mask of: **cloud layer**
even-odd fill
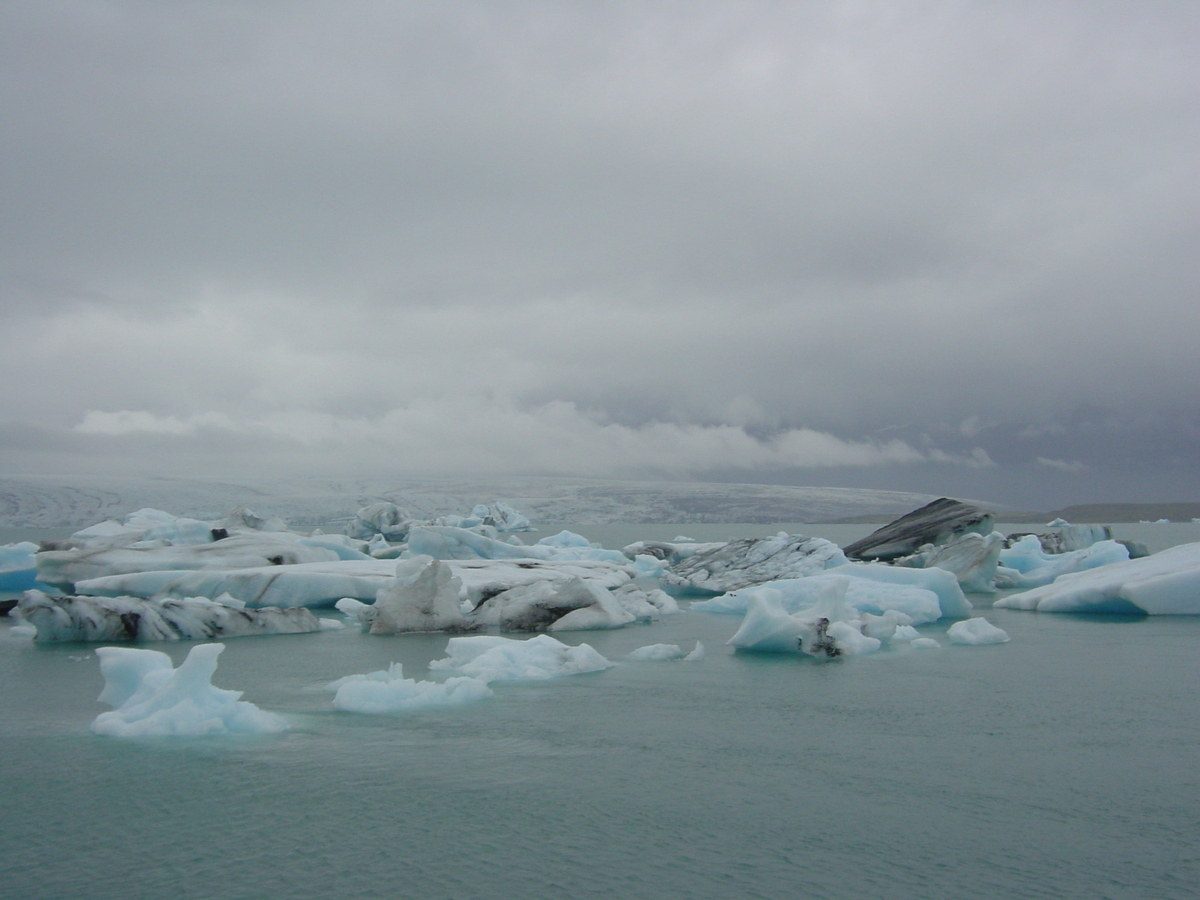
[[[927,490],[933,476],[1012,502],[1137,498],[1171,500],[1198,466],[1196,239],[1200,223],[1200,12],[1187,5],[913,3],[714,4],[470,3],[13,3],[0,10],[0,112],[8,125],[0,177],[0,313],[6,338],[0,418],[9,469],[193,466],[387,467],[399,472],[711,473]]]

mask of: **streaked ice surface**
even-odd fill
[[[1199,617],[1100,618],[977,608],[1013,639],[995,647],[955,646],[944,639],[948,622],[919,629],[943,644],[939,650],[896,649],[826,664],[793,656],[735,654],[724,644],[738,624],[728,616],[684,612],[651,625],[565,637],[570,644],[585,641],[619,665],[607,671],[537,683],[493,685],[494,696],[471,705],[391,717],[334,712],[326,683],[400,662],[409,678],[439,677],[427,665],[445,654],[447,635],[369,636],[356,629],[229,641],[213,682],[290,721],[292,732],[271,737],[122,741],[91,734],[103,682],[92,646],[34,646],[0,631],[0,841],[0,895],[18,897],[187,898],[604,898],[1193,898],[1200,879],[1200,692]],[[637,662],[626,658],[636,648],[659,642],[690,646],[698,639],[708,650],[698,663]],[[191,645],[157,645],[178,664]],[[629,540],[655,536],[640,526],[625,532]]]

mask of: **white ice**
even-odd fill
[[[993,625],[982,617],[974,617],[954,623],[947,631],[947,636],[951,643],[965,645],[985,645],[1008,642],[1011,638],[1005,631]]]
[[[764,589],[776,592],[784,611],[792,615],[816,605],[829,582],[846,579],[844,599],[856,614],[898,612],[908,616],[916,625],[931,622],[943,617],[959,618],[970,614],[971,607],[953,574],[940,568],[924,569],[903,568],[880,563],[853,563],[803,578],[775,581],[731,592],[712,599],[693,603],[691,609],[745,615],[755,594]]]
[[[996,607],[1054,612],[1168,615],[1200,615],[1200,542],[1176,546],[1147,557],[1113,563],[1093,569],[1061,575],[1053,583],[1000,599],[995,603]]]
[[[436,670],[451,670],[486,681],[538,680],[601,671],[614,665],[586,643],[571,647],[544,633],[526,640],[516,640],[503,637],[482,635],[450,638],[447,647],[447,658],[430,662],[430,668]]]
[[[417,556],[397,563],[393,583],[377,593],[370,629],[371,634],[393,634],[407,632],[471,631],[475,626],[464,618],[461,607],[462,582],[447,563],[424,556]]]
[[[461,705],[490,697],[492,692],[485,682],[475,678],[462,676],[452,677],[443,682],[420,681],[404,678],[401,663],[394,663],[386,670],[347,676],[329,684],[327,688],[336,691],[332,706],[341,710],[369,714],[383,714]]]
[[[288,729],[288,725],[282,718],[239,699],[242,692],[216,688],[211,682],[223,644],[211,643],[194,646],[178,668],[174,668],[168,655],[155,650],[109,647],[96,649],[105,685],[98,699],[115,708],[96,717],[91,727],[94,733],[123,738],[277,733]]]
[[[696,661],[704,658],[704,650],[703,643],[697,642],[692,651],[686,652],[677,644],[658,643],[637,648],[629,654],[628,659],[640,661],[664,661],[677,660]]]

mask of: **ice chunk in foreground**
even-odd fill
[[[1200,615],[1200,542],[1176,546],[1147,557],[1118,562],[1085,571],[1064,574],[1050,584],[1000,599],[993,606],[1049,612],[1168,615]]]
[[[454,670],[483,681],[536,680],[601,671],[614,665],[586,643],[571,647],[547,635],[543,634],[527,640],[518,640],[495,636],[450,637],[447,648],[447,658],[430,662],[430,668],[437,670]]]
[[[947,635],[951,643],[966,645],[984,645],[1008,642],[1011,638],[1005,631],[993,625],[982,617],[974,617],[954,623],[948,630]]]
[[[460,705],[492,696],[492,692],[482,680],[462,676],[449,678],[444,682],[418,681],[404,678],[401,663],[393,663],[389,669],[369,673],[346,676],[328,685],[329,689],[336,691],[332,706],[341,710],[369,714],[381,714]]]
[[[248,609],[203,598],[171,599],[157,601],[131,597],[108,598],[48,595],[40,591],[27,591],[17,605],[17,615],[36,628],[36,642],[159,641],[200,640],[256,635],[309,633],[323,630],[319,620],[307,609],[270,607],[259,609]]]
[[[194,646],[178,668],[174,668],[167,654],[152,650],[112,647],[103,647],[96,650],[106,684],[98,699],[116,708],[97,717],[91,727],[94,733],[123,738],[233,734],[265,734],[285,731],[289,727],[282,718],[239,699],[243,692],[216,688],[211,682],[223,644],[211,643]]]
[[[712,593],[721,593],[764,582],[805,576],[847,563],[847,559],[836,545],[824,539],[781,532],[773,537],[735,540],[711,550],[695,554],[676,564],[661,575],[663,584],[682,590]]]

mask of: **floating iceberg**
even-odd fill
[[[708,593],[722,593],[765,582],[808,575],[848,562],[839,547],[825,539],[780,533],[772,537],[735,540],[706,551],[697,553],[672,566],[661,575],[663,584],[678,590]]]
[[[0,593],[14,593],[36,588],[37,582],[35,555],[39,546],[32,542],[19,542],[0,546]]]
[[[570,646],[542,633],[528,640],[518,640],[495,636],[450,637],[447,648],[447,658],[430,662],[430,668],[436,670],[454,670],[485,682],[521,680],[537,680],[602,671],[614,665],[587,644]]]
[[[1046,552],[1040,536],[1031,534],[1023,536],[1009,547],[1001,551],[996,584],[1002,588],[1031,588],[1050,584],[1063,575],[1126,561],[1131,557],[1127,545],[1111,540],[1103,540],[1076,550],[1064,552]]]
[[[242,692],[215,688],[211,681],[223,643],[195,645],[178,668],[174,668],[167,654],[152,650],[110,647],[96,649],[105,686],[98,699],[116,708],[98,716],[91,725],[92,731],[98,734],[124,738],[234,734],[267,734],[285,731],[289,727],[282,718],[239,699]]]
[[[919,568],[940,568],[954,574],[964,592],[977,593],[994,593],[996,589],[996,578],[1004,542],[1003,536],[997,531],[986,535],[969,532],[940,545],[927,545],[915,554],[895,559],[894,565]]]
[[[662,661],[677,660],[696,661],[704,658],[704,645],[698,641],[692,651],[686,652],[676,644],[657,643],[636,649],[629,654],[629,659],[640,661]]]
[[[841,598],[857,615],[863,613],[881,615],[890,612],[902,613],[917,624],[929,623],[943,617],[958,618],[969,616],[972,608],[952,573],[939,568],[915,569],[878,564],[849,564],[800,579],[785,579],[731,592],[712,599],[693,603],[690,609],[721,613],[746,614],[755,597],[762,591],[773,591],[787,614],[799,613],[817,605],[831,581],[842,585]]]
[[[473,613],[479,622],[497,626],[504,631],[555,631],[618,628],[636,621],[636,616],[626,610],[607,589],[573,578],[563,582],[540,581],[512,588],[484,601]]]
[[[982,617],[974,617],[954,623],[948,630],[947,635],[951,643],[965,645],[985,645],[1008,642],[1011,638],[1005,631],[993,625]]]
[[[322,630],[321,622],[307,609],[291,608],[247,609],[203,598],[171,599],[156,601],[130,597],[53,596],[32,589],[17,603],[17,616],[36,628],[36,642],[158,641],[201,640],[257,635],[307,633]]]
[[[978,507],[948,498],[941,498],[895,520],[864,538],[845,547],[845,555],[851,559],[885,561],[911,555],[927,544],[938,545],[946,544],[969,533],[988,535],[993,531],[993,515]]]
[[[390,634],[413,632],[469,631],[482,627],[464,618],[461,607],[462,582],[446,563],[422,555],[397,563],[393,584],[378,592],[375,604],[370,609],[371,617],[370,634]]]
[[[332,706],[341,710],[369,714],[383,714],[461,705],[490,697],[493,693],[482,680],[463,676],[449,678],[445,682],[417,681],[404,678],[401,665],[394,662],[388,670],[347,676],[331,683],[327,688],[336,691]]]
[[[346,534],[351,538],[369,541],[379,535],[386,541],[395,542],[403,542],[407,537],[410,528],[414,523],[408,512],[392,502],[380,501],[359,509],[354,518],[345,529]]]
[[[752,594],[747,612],[738,630],[727,643],[737,649],[767,652],[799,653],[820,658],[832,658],[873,653],[883,645],[883,639],[865,633],[867,622],[845,601],[850,578],[842,577],[828,580],[822,585],[818,602],[810,608],[794,613],[786,611],[781,593],[770,588],[761,588]],[[892,614],[891,627],[893,632],[900,623],[896,614]]]
[[[1063,574],[1050,584],[1000,599],[994,603],[995,607],[1053,612],[1165,615],[1200,615],[1200,542],[1176,546],[1147,557],[1117,562],[1084,571]]]
[[[251,568],[337,560],[341,554],[327,547],[305,544],[299,535],[272,532],[237,534],[210,543],[177,545],[84,546],[65,549],[42,550],[36,554],[38,581],[71,592],[79,582],[115,575],[148,572]]]

